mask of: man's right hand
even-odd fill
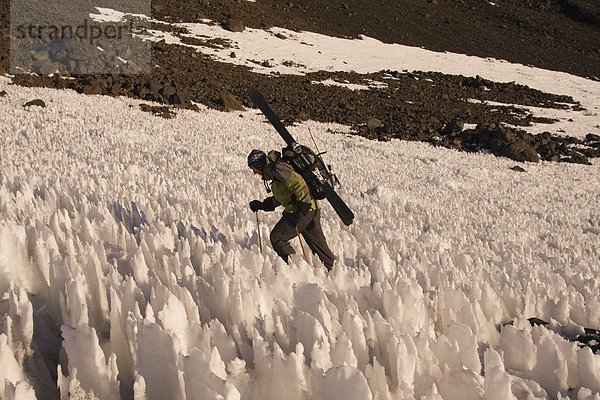
[[[259,210],[263,210],[263,202],[258,200],[254,200],[249,203],[250,209],[254,212],[258,212]]]

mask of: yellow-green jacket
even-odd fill
[[[312,197],[305,181],[300,174],[295,171],[291,165],[279,160],[272,161],[271,159],[267,159],[267,165],[266,165],[263,178],[272,181],[271,188],[276,205],[282,205],[288,213],[297,211],[297,202],[310,204],[310,211],[314,210],[318,208],[316,201]]]

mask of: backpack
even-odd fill
[[[293,146],[287,146],[280,152],[274,150],[268,153],[268,157],[273,161],[280,160],[291,165],[298,174],[301,175],[306,182],[312,197],[318,200],[323,200],[326,196],[326,186],[333,188],[339,184],[339,180],[331,171],[331,166],[327,166],[320,156],[326,152],[317,154],[305,145],[294,144]]]

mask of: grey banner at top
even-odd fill
[[[11,30],[10,50],[11,54],[10,72],[14,74],[29,73],[54,74],[134,74],[149,73],[151,66],[151,42],[142,40],[150,24],[150,0],[130,0],[118,1],[102,0],[91,3],[85,0],[49,1],[11,0],[10,26]]]

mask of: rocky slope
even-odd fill
[[[398,43],[435,50],[502,59],[542,68],[567,72],[584,77],[600,78],[600,48],[598,44],[600,35],[600,4],[594,0],[500,0],[495,3],[484,0],[427,0],[405,1],[373,0],[344,0],[333,2],[318,0],[262,0],[254,2],[231,0],[209,0],[194,2],[183,0],[155,0],[152,6],[154,15],[163,20],[194,22],[201,18],[221,21],[233,18],[240,19],[248,26],[259,28],[275,26],[298,30],[312,31],[329,35],[353,37],[362,34],[390,43]]]

